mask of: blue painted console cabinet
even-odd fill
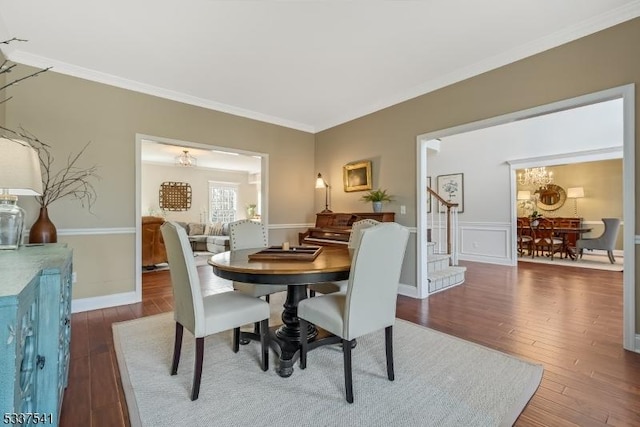
[[[41,246],[25,247],[11,251],[0,251],[0,409],[1,423],[16,425],[33,425],[35,420],[40,425],[58,425],[63,395],[67,385],[70,355],[72,251],[60,243]]]

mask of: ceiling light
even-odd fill
[[[547,171],[545,167],[537,167],[533,168],[528,168],[524,170],[524,173],[518,173],[518,183],[523,186],[531,185],[534,186],[547,186],[553,182],[553,172]]]
[[[175,163],[177,166],[192,167],[197,165],[197,159],[188,152],[188,150],[183,150],[183,153],[175,158]]]

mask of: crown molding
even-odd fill
[[[626,5],[584,21],[565,29],[473,64],[419,85],[402,93],[386,97],[374,104],[348,112],[323,123],[309,124],[297,122],[241,108],[127,79],[25,52],[18,49],[5,49],[5,54],[11,61],[39,68],[53,67],[53,71],[63,74],[138,92],[208,109],[285,127],[310,133],[316,133],[339,125],[472,77],[567,43],[640,16],[640,0],[637,0]],[[5,27],[0,17],[0,35]]]
[[[6,53],[9,60],[18,63],[38,68],[52,67],[52,71],[62,74],[137,92],[221,112],[230,114],[284,127],[311,133],[315,133],[315,128],[310,125],[289,120],[221,103],[206,99],[124,78],[44,57],[17,49]]]

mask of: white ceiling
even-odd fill
[[[52,64],[54,71],[311,132],[316,132],[639,16],[640,0],[519,0],[313,1],[116,0],[99,2],[80,0],[39,1],[33,0],[0,0],[0,41],[15,37],[30,41],[1,46],[4,53],[13,61],[44,68]]]
[[[146,163],[157,164],[166,164],[175,165],[175,161],[176,157],[182,154],[185,149],[189,154],[196,158],[198,168],[203,168],[220,170],[241,171],[251,173],[260,173],[261,169],[261,157],[237,152],[233,152],[228,149],[220,150],[216,150],[186,146],[178,146],[150,140],[142,140],[141,145],[141,160]]]

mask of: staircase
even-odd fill
[[[435,293],[453,286],[458,285],[464,282],[466,267],[460,266],[451,266],[451,255],[447,254],[441,254],[434,252],[437,245],[435,242],[427,242],[427,267],[428,289],[429,294]]]
[[[458,204],[445,200],[431,188],[427,187],[427,191],[429,199],[429,206],[433,207],[427,217],[428,228],[427,257],[427,271],[428,295],[464,283],[466,267],[458,266]],[[435,237],[436,242],[431,241],[431,237]]]

